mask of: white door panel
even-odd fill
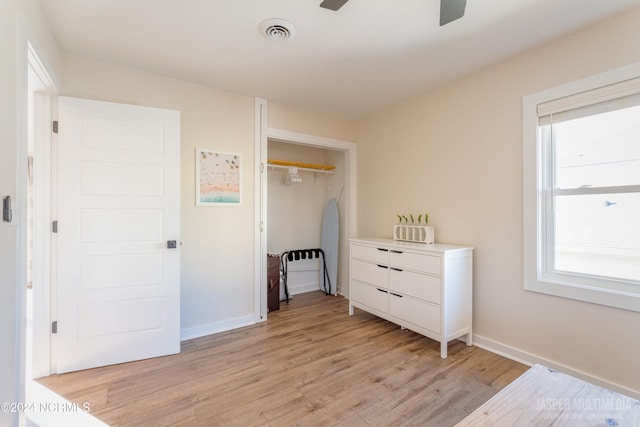
[[[59,226],[58,241],[59,261],[57,294],[58,314],[58,333],[57,372],[64,372],[176,353],[180,351],[179,280],[180,248],[167,249],[167,240],[179,241],[179,164],[180,158],[179,113],[175,111],[62,97],[59,101]]]
[[[151,165],[129,164],[94,162],[84,162],[81,170],[82,188],[83,194],[110,196],[137,196],[160,197],[163,195],[163,178],[164,170],[161,166]],[[110,176],[110,181],[104,180],[104,176]]]
[[[96,288],[129,287],[154,285],[162,282],[163,263],[164,259],[163,254],[128,254],[120,255],[106,255],[84,256],[81,261],[80,270],[80,281],[85,288]]]
[[[85,243],[116,242],[132,242],[139,241],[156,242],[161,246],[164,233],[163,209],[140,209],[136,208],[124,209],[92,208],[94,209],[81,209],[79,217],[80,223],[80,241]]]

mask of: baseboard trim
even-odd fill
[[[238,328],[255,324],[256,322],[254,316],[246,316],[237,318],[208,324],[190,328],[181,329],[181,335],[180,340],[183,341],[226,331]]]
[[[309,282],[307,283],[302,283],[294,284],[293,286],[289,285],[289,291],[290,295],[295,295],[315,291],[320,290],[317,282]]]
[[[530,366],[537,364],[543,365],[555,370],[560,371],[596,385],[609,389],[636,399],[640,399],[640,392],[621,385],[616,383],[611,382],[590,374],[553,361],[499,342],[482,336],[473,335],[473,345],[478,347],[524,364]]]

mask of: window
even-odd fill
[[[523,101],[524,127],[524,218],[525,289],[638,311],[640,305],[640,63],[525,97]]]

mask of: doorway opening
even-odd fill
[[[55,343],[52,339],[51,328],[52,309],[51,298],[55,284],[52,279],[55,275],[55,255],[51,229],[51,221],[55,198],[54,165],[56,139],[52,131],[52,121],[56,114],[54,99],[58,89],[55,81],[30,41],[30,35],[26,28],[21,28],[24,49],[21,53],[23,67],[19,76],[22,81],[21,103],[19,107],[20,115],[18,154],[18,195],[20,200],[18,217],[19,253],[18,257],[20,305],[18,312],[21,319],[20,360],[21,400],[33,404],[35,410],[20,414],[20,425],[63,425],[104,426],[101,422],[82,411],[54,411],[50,408],[72,408],[73,404],[37,382],[34,378],[50,375],[54,368]]]

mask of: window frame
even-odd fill
[[[553,265],[553,251],[545,251],[545,247],[553,247],[553,185],[547,181],[553,178],[552,172],[546,169],[551,144],[542,142],[541,133],[545,130],[539,126],[538,105],[640,77],[640,62],[535,93],[523,97],[523,212],[524,230],[523,243],[524,289],[526,290],[640,312],[640,285],[630,281],[564,272],[550,271],[549,265]],[[597,189],[559,190],[563,193],[590,193]]]

